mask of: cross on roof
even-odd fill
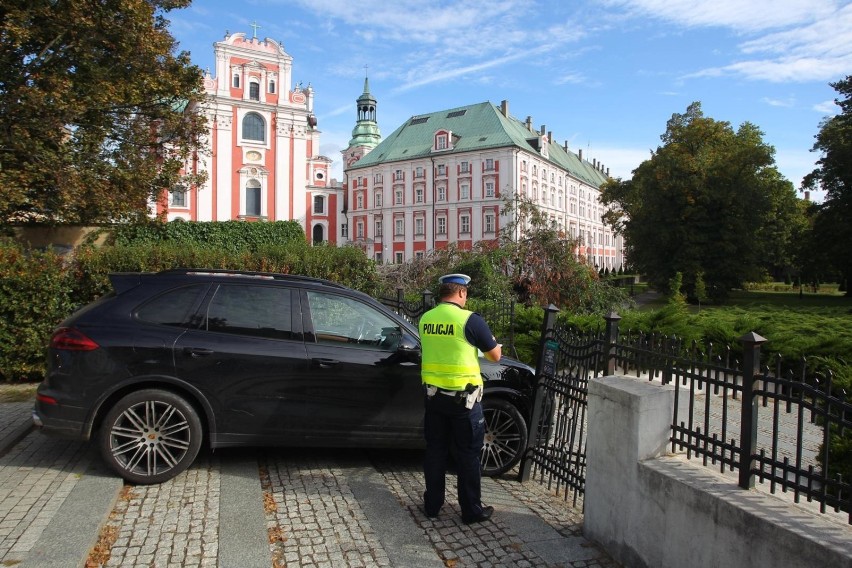
[[[253,38],[257,38],[257,29],[262,28],[256,22],[256,20],[249,26],[253,28]]]

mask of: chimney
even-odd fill
[[[526,120],[525,125],[528,131],[532,132],[533,131],[532,122],[532,118],[531,116],[527,116]]]
[[[568,142],[566,139],[564,142],[563,148],[566,152],[566,154],[569,150],[569,147]]]
[[[592,160],[592,162],[593,168],[597,169],[597,161],[594,157]]]
[[[805,191],[804,194],[804,200],[806,201],[810,201],[810,191]]]
[[[508,101],[504,99],[501,103],[501,113],[505,116],[503,117],[509,118],[509,112]]]
[[[606,169],[606,176],[609,177],[610,177],[610,169],[608,166]]]
[[[582,162],[583,158],[583,154],[582,149],[579,149],[578,152],[578,156],[580,161]]]
[[[546,130],[546,126],[545,125],[541,125],[539,134],[542,136],[545,135]]]
[[[548,137],[548,142],[550,143],[554,142],[553,141],[552,131],[548,131],[547,135]]]

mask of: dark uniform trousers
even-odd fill
[[[458,489],[458,500],[463,518],[473,518],[482,514],[481,494],[480,455],[484,441],[485,423],[481,403],[477,402],[471,409],[467,409],[459,397],[443,395],[439,392],[425,399],[424,434],[426,441],[426,450],[424,464],[426,491],[424,498],[424,507],[427,515],[433,516],[437,514],[444,502],[445,494],[445,477],[450,454],[452,454],[457,467]]]

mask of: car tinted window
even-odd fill
[[[292,339],[291,312],[291,291],[287,288],[271,286],[236,285],[220,285],[208,307],[206,326],[210,331],[277,339]]]
[[[323,292],[307,291],[314,334],[318,343],[343,344],[360,347],[392,351],[397,348],[401,335],[399,324],[373,307],[348,297]]]
[[[136,317],[141,320],[152,323],[164,325],[177,326],[187,325],[190,314],[200,293],[205,289],[207,285],[191,285],[172,289],[159,295],[140,306],[136,311]]]

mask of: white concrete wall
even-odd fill
[[[589,381],[587,459],[584,530],[586,537],[599,543],[619,562],[628,568],[639,567],[667,568],[740,567],[746,568],[813,567],[852,568],[852,527],[780,497],[753,490],[740,489],[733,478],[679,456],[667,455],[674,395],[673,388],[630,377],[605,377]]]

